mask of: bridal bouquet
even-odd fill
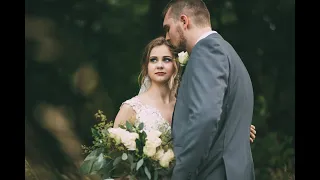
[[[144,124],[134,125],[127,121],[125,125],[122,125],[117,128],[113,128],[113,122],[106,123],[106,117],[100,109],[95,116],[101,119],[101,122],[92,128],[92,134],[94,139],[93,146],[82,146],[82,147],[87,155],[80,168],[80,172],[85,175],[96,174],[100,175],[102,179],[125,177],[131,180],[140,180],[149,179],[156,180],[163,177],[170,176],[170,174],[174,165],[174,154],[172,149],[171,134],[167,132],[152,131],[148,132],[143,131]]]

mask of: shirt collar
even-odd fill
[[[210,31],[205,33],[201,36],[200,37],[196,42],[197,43],[201,40],[205,38],[211,34],[216,33],[218,32],[215,31]]]

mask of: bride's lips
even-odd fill
[[[162,76],[166,74],[165,72],[158,72],[154,74],[161,76]]]

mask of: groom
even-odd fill
[[[174,151],[176,159],[176,165],[173,171],[172,180],[255,180],[254,168],[249,139],[250,127],[252,120],[254,99],[252,85],[249,75],[243,63],[233,47],[216,32],[211,30],[210,15],[206,6],[201,0],[192,0],[186,1],[179,0],[170,2],[164,12],[164,19],[163,26],[166,32],[166,37],[172,44],[178,48],[186,49],[189,53],[190,57],[183,76],[178,93],[172,125],[172,130],[174,146]]]

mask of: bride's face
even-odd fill
[[[169,81],[175,70],[174,65],[173,58],[171,53],[169,49],[166,45],[160,45],[162,46],[157,46],[155,47],[151,50],[148,65],[148,75],[150,78],[152,82],[162,83],[166,83]]]

